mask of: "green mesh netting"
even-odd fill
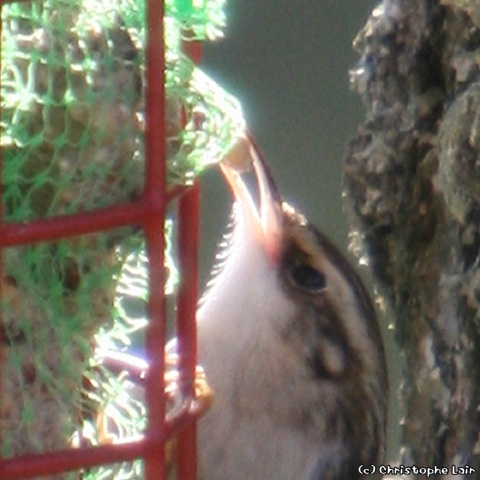
[[[138,196],[143,186],[143,134],[144,130],[143,103],[144,45],[145,41],[143,2],[131,0],[46,0],[42,2],[16,3],[3,7],[3,18],[1,88],[2,101],[1,138],[5,163],[2,180],[16,184],[4,192],[3,201],[9,218],[18,221],[96,208],[130,200]],[[221,25],[218,2],[206,2],[207,10],[193,9],[195,23],[186,22],[185,2],[167,2],[167,11],[181,12],[181,20],[169,15],[165,20],[167,48],[167,113],[168,179],[170,184],[188,183],[207,165],[216,161],[229,150],[243,131],[244,126],[238,103],[198,69],[180,50],[181,32],[195,32],[195,37],[212,36]],[[214,17],[213,27],[206,21],[209,13]]]
[[[3,214],[8,221],[19,222],[87,211],[134,200],[140,195],[144,184],[144,161],[145,19],[144,2],[135,0],[48,0],[13,3],[2,6],[1,123]],[[94,445],[140,434],[144,427],[144,405],[130,394],[123,377],[117,378],[101,366],[94,353],[96,347],[122,349],[128,347],[134,334],[146,325],[145,304],[149,289],[146,283],[144,244],[139,229],[125,228],[59,241],[5,249],[2,253],[2,314],[1,339],[4,349],[1,409],[1,454],[5,456],[45,452],[82,445]],[[211,39],[220,36],[225,22],[222,0],[186,1],[166,1],[165,33],[166,41],[166,75],[167,179],[170,185],[190,183],[206,166],[219,160],[243,133],[244,124],[238,103],[198,69],[181,51],[181,43],[187,39]],[[141,478],[141,468],[136,463],[83,471],[82,478]],[[119,421],[105,429],[99,424],[98,411]],[[78,472],[50,478],[80,478]],[[175,271],[169,250],[167,256],[169,272]],[[171,275],[168,290],[177,276]]]

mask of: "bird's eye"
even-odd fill
[[[324,274],[306,263],[298,263],[300,264],[293,265],[290,270],[290,277],[293,283],[297,286],[312,293],[317,293],[323,290],[326,286],[326,279]]]

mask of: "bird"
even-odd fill
[[[210,407],[198,422],[198,473],[200,480],[353,480],[366,478],[364,468],[382,463],[385,448],[388,384],[385,352],[378,320],[370,296],[359,275],[335,245],[300,213],[283,200],[262,154],[250,135],[241,141],[242,148],[222,161],[219,166],[234,198],[232,225],[220,252],[217,266],[197,309],[198,361],[214,394]],[[372,473],[368,479],[381,478]]]
[[[259,148],[249,134],[220,162],[220,169],[233,195],[232,221],[206,289],[200,300],[196,315],[198,344],[198,365],[195,381],[197,425],[198,480],[379,480],[378,470],[385,453],[388,392],[388,378],[384,347],[377,317],[370,296],[359,275],[335,245],[300,213],[282,199],[272,174]],[[131,395],[143,399],[143,381],[148,369],[148,360],[115,351],[102,350],[97,352],[102,364],[111,372],[126,371],[135,385]],[[165,346],[166,358],[165,395],[170,404],[177,405],[181,378],[178,361],[183,352],[175,337]],[[98,418],[106,443],[116,443],[114,422],[101,412]],[[168,444],[166,461],[170,468],[175,462],[175,440]]]

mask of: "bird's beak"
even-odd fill
[[[272,175],[259,149],[252,138],[248,137],[240,140],[220,164],[222,172],[232,191],[235,200],[239,206],[247,230],[253,232],[254,237],[263,245],[268,258],[273,261],[277,260],[280,250],[280,242],[282,230],[282,200]],[[243,173],[253,170],[258,190],[258,207],[244,180]]]

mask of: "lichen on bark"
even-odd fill
[[[361,59],[352,74],[352,85],[362,96],[366,111],[365,119],[349,148],[345,161],[345,194],[352,234],[352,250],[367,260],[376,284],[395,329],[397,341],[406,358],[404,379],[400,394],[405,406],[401,463],[428,466],[470,465],[480,471],[480,98],[480,26],[478,10],[473,1],[385,0],[373,12],[354,42]]]

